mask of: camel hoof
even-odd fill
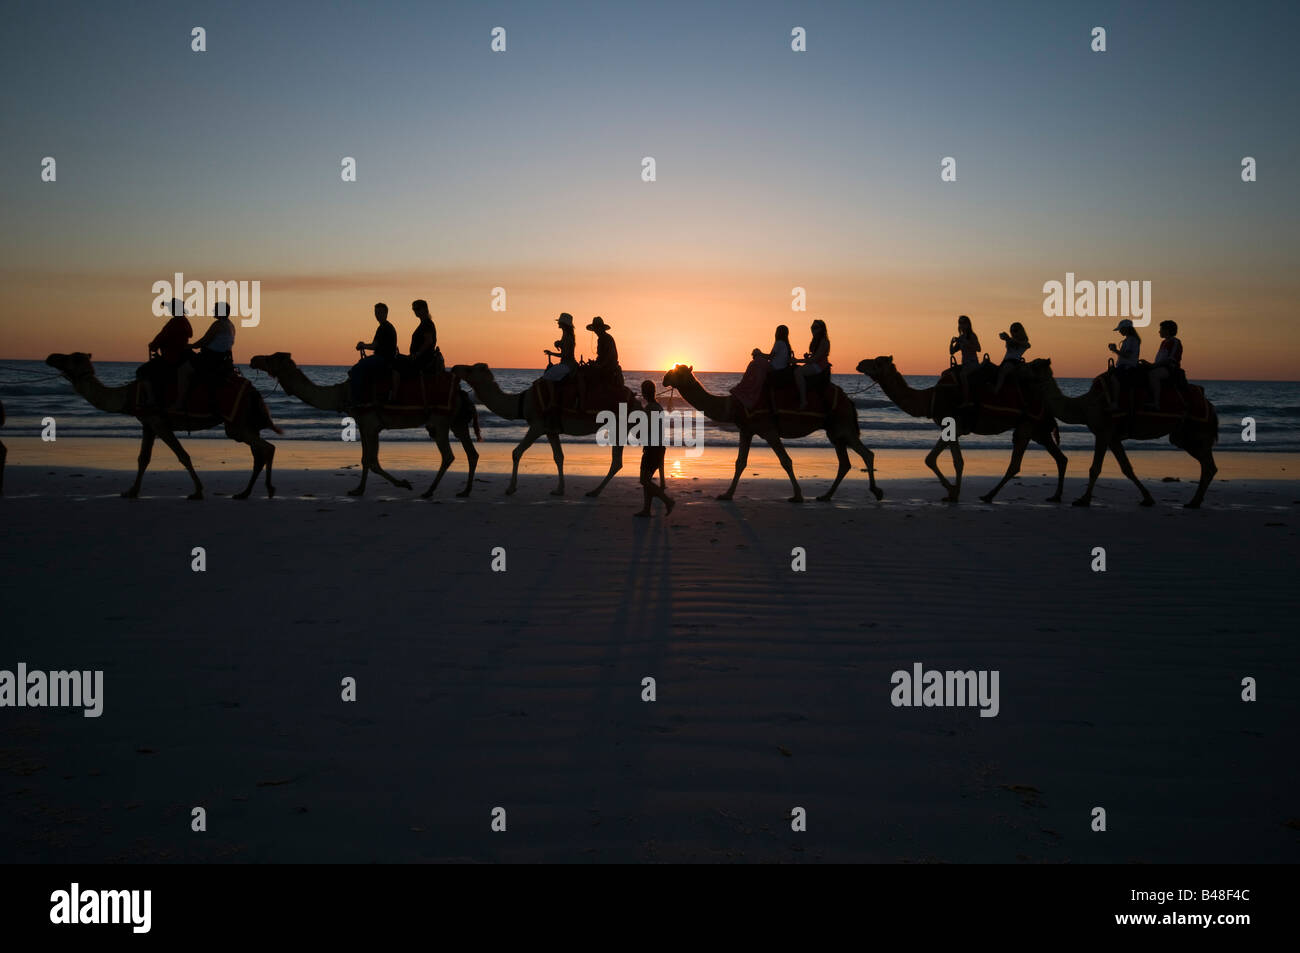
[[[470,496],[471,490],[468,488],[455,494],[457,498],[465,498]]]
[[[513,495],[516,491],[518,487],[512,486],[508,486],[505,490],[505,495]]]
[[[274,498],[276,490],[273,486],[267,486],[267,495],[268,499]]]
[[[201,490],[197,490],[191,494],[186,497],[187,500],[203,500],[204,498],[203,492]]]
[[[248,498],[250,494],[250,491],[245,491],[232,495],[232,499],[237,500],[244,500]]]
[[[432,488],[419,495],[421,499],[427,499],[431,498],[434,492]]]
[[[794,503],[803,503],[805,499],[801,496],[792,496],[787,498],[787,502]]]
[[[138,490],[131,488],[121,493],[121,498],[134,499],[138,498]]]
[[[1153,498],[1149,497],[1143,499],[1139,505],[1145,507],[1154,506],[1156,502]]]
[[[994,498],[992,494],[980,495],[979,499],[983,502],[987,504],[991,504]]]
[[[583,494],[589,498],[594,498],[599,496],[601,490],[595,489]]]
[[[1184,508],[1193,509],[1199,509],[1201,505],[1200,501],[1190,501],[1184,504],[1183,503]]]
[[[1046,498],[1046,501],[1056,503],[1062,502],[1062,496],[1059,494]]]
[[[716,496],[715,499],[721,501],[730,501],[734,496],[730,493],[723,493],[723,494]]]
[[[553,496],[560,497],[565,495],[565,491],[562,489],[555,489],[550,492],[550,495]]]
[[[412,485],[409,481],[405,480],[401,480],[396,483],[396,487],[409,491],[413,489]]]
[[[1075,507],[1088,507],[1090,504],[1090,499],[1082,497],[1072,501],[1071,505]]]
[[[831,494],[827,493],[827,494],[820,495],[815,499],[820,502],[829,502],[832,498]]]
[[[347,491],[347,495],[354,497],[358,497],[363,494],[364,490],[360,488],[354,488],[354,489]]]
[[[870,492],[872,492],[876,500],[879,501],[883,498],[883,491],[878,488],[872,487]]]

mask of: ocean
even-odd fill
[[[73,391],[69,383],[41,361],[0,361],[0,396],[9,419],[1,434],[39,437],[43,418],[54,417],[60,437],[139,437],[139,426],[133,418],[99,412]],[[1212,381],[1203,383],[1220,416],[1220,445],[1227,449],[1239,440],[1242,417],[1255,418],[1257,441],[1248,448],[1254,452],[1300,452],[1300,382]],[[850,395],[857,410],[865,444],[872,449],[929,449],[938,436],[931,421],[913,418],[898,410],[863,374],[834,374],[834,381]],[[264,394],[275,420],[287,432],[276,440],[332,441],[341,439],[340,417],[316,410],[282,392],[271,377],[244,366],[239,369]],[[520,422],[502,420],[480,406],[480,425],[484,441],[516,443],[525,431]],[[493,369],[499,384],[509,393],[524,390],[541,372],[534,369]],[[95,364],[100,381],[112,386],[132,379],[136,363],[105,362]],[[1093,440],[1085,427],[1061,424],[1062,445],[1067,451],[1091,449]],[[699,372],[696,376],[710,392],[724,393],[741,378],[739,372]],[[738,440],[735,429],[707,422],[704,431],[705,446],[734,446]],[[346,366],[308,365],[302,368],[316,383],[333,383],[346,379]],[[1004,449],[1008,436],[962,437],[964,449]],[[662,393],[662,371],[624,371],[625,379],[634,390],[642,379],[652,379]],[[429,439],[423,430],[385,431],[384,441],[420,441]],[[1090,380],[1062,378],[1059,385],[1066,394],[1083,393]],[[824,434],[787,442],[793,446],[827,445]],[[913,387],[930,386],[936,378],[912,375],[906,378]],[[661,397],[666,409],[690,410],[679,394],[671,402]],[[225,439],[224,432],[216,429],[193,433],[194,438]],[[1164,440],[1143,443],[1143,449],[1174,449]]]

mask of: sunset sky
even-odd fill
[[[1001,356],[997,332],[1018,319],[1060,374],[1089,375],[1104,367],[1114,318],[1044,318],[1042,284],[1073,271],[1080,279],[1151,280],[1154,319],[1180,322],[1190,377],[1296,379],[1300,134],[1297,130],[1296,6],[1287,4],[841,3],[520,3],[176,4],[36,4],[8,14],[0,45],[6,104],[0,118],[1,358],[42,358],[51,351],[92,350],[97,359],[140,360],[157,327],[151,284],[172,277],[261,281],[261,325],[239,332],[236,358],[285,349],[306,363],[348,363],[373,330],[372,303],[389,303],[405,348],[412,298],[429,299],[448,361],[543,367],[560,310],[575,314],[580,353],[595,353],[586,322],[599,313],[612,325],[625,368],[737,369],[786,322],[801,353],[812,317],[828,321],[835,370],[850,373],[860,358],[891,352],[904,373],[933,373],[944,365],[957,314],[970,314],[985,345]],[[1241,182],[1242,156],[1258,159],[1258,182]],[[342,157],[357,158],[358,182],[340,181]],[[1090,51],[1092,27],[1107,28],[1107,53]],[[792,287],[807,288],[808,312],[791,312]],[[191,27],[205,27],[208,52],[191,52]],[[956,157],[957,182],[940,182],[942,157]],[[790,50],[792,27],[807,29],[807,53]],[[41,182],[42,157],[57,159],[57,182]],[[657,182],[641,181],[642,156],[656,158]],[[494,26],[507,29],[507,52],[490,51]],[[490,310],[493,287],[506,288],[508,311]],[[1144,356],[1155,354],[1155,325],[1144,333]]]

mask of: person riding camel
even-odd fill
[[[958,317],[958,334],[950,339],[949,351],[951,355],[960,352],[961,360],[956,372],[962,394],[962,407],[971,406],[969,378],[980,366],[978,355],[981,349],[978,337],[974,331],[970,317],[962,315]]]
[[[169,380],[174,379],[179,366],[190,358],[189,340],[194,331],[185,315],[182,299],[172,298],[170,305],[172,317],[148,344],[149,358],[146,363],[138,367],[134,377],[140,382],[139,399],[141,406],[159,406]]]
[[[595,316],[585,329],[596,332],[597,337],[597,354],[594,366],[602,379],[620,387],[624,384],[615,340],[608,332],[610,328],[600,316]]]
[[[1024,355],[1031,346],[1026,332],[1022,324],[1016,322],[1011,324],[1007,332],[1000,332],[999,337],[1005,344],[1005,352],[1003,360],[1000,364],[995,386],[994,393],[1000,393],[1008,376],[1025,364]]]
[[[810,326],[812,337],[808,350],[802,359],[796,362],[802,365],[795,370],[794,375],[800,399],[800,409],[807,409],[807,380],[825,374],[829,375],[831,365],[829,361],[830,345],[825,322],[820,319],[815,319]]]
[[[387,378],[391,375],[398,352],[396,331],[394,326],[388,321],[388,306],[382,302],[374,304],[374,314],[378,324],[372,343],[358,342],[355,349],[363,355],[348,373],[353,404],[361,404],[371,397],[367,392],[372,384],[378,380]],[[368,356],[364,355],[367,350],[374,352]]]
[[[430,313],[428,303],[423,299],[417,299],[412,304],[412,310],[419,322],[411,337],[408,356],[400,356],[399,367],[405,373],[415,376],[431,372],[438,373],[445,371],[445,362],[437,343],[437,330]]]
[[[1159,324],[1159,333],[1162,340],[1154,362],[1149,372],[1149,381],[1151,396],[1147,406],[1151,409],[1159,409],[1163,382],[1176,375],[1181,369],[1183,346],[1177,335],[1178,331],[1178,324],[1171,320],[1165,320]]]
[[[1108,346],[1108,350],[1117,355],[1113,370],[1107,377],[1107,391],[1111,412],[1117,411],[1122,384],[1132,387],[1137,383],[1135,372],[1140,368],[1140,355],[1141,339],[1130,319],[1122,319],[1113,330],[1122,333],[1124,340],[1119,346],[1112,342]]]
[[[177,396],[169,412],[182,413],[195,376],[207,378],[216,394],[216,383],[234,374],[233,347],[236,329],[229,317],[229,303],[217,302],[214,306],[213,322],[199,340],[187,346],[191,349],[197,349],[197,353],[177,367]]]
[[[756,346],[751,353],[751,360],[741,380],[730,389],[730,393],[749,411],[754,411],[766,389],[770,397],[770,392],[786,386],[793,382],[795,358],[789,340],[789,328],[780,324],[776,329],[771,352],[764,352]]]
[[[548,361],[548,366],[541,377],[546,381],[557,382],[564,380],[577,366],[575,357],[576,339],[572,315],[562,312],[556,321],[561,330],[561,338],[553,343],[557,350],[543,349],[546,356],[558,358],[558,363],[552,364]]]

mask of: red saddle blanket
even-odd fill
[[[978,404],[978,410],[997,416],[1021,417],[1026,416],[1034,420],[1042,419],[1046,412],[1045,405],[1040,393],[1013,370],[1009,372],[1003,386],[995,391],[999,367],[986,361],[966,378],[973,407]],[[951,366],[941,374],[937,382],[939,388],[960,388],[959,369]]]
[[[169,415],[201,419],[210,419],[217,417],[229,423],[245,412],[250,401],[256,402],[262,400],[250,381],[237,372],[219,381],[199,375],[192,381],[182,410]],[[177,381],[174,375],[169,378],[161,401],[155,400],[150,409],[160,406],[170,408],[175,401],[178,391]],[[131,394],[130,408],[133,413],[142,407],[139,392],[141,382],[136,381]]]
[[[818,418],[826,417],[837,408],[843,397],[842,391],[832,386],[824,386],[820,387],[810,384],[807,389],[807,405],[801,409],[798,388],[793,382],[772,387],[769,382],[763,390],[758,402],[748,413],[755,417],[773,413],[792,416],[808,416]]]
[[[426,374],[402,377],[395,393],[388,397],[391,386],[391,376],[382,374],[377,376],[365,393],[366,399],[360,406],[369,406],[379,403],[388,411],[414,411],[425,410],[449,413],[455,401],[458,389],[454,376],[449,372],[443,371]]]
[[[1129,382],[1121,381],[1117,406],[1112,416],[1119,417],[1132,415],[1165,418],[1187,418],[1199,422],[1209,421],[1211,406],[1201,386],[1188,384],[1185,388],[1178,388],[1167,380],[1162,384],[1159,408],[1148,407],[1151,394],[1146,374],[1134,374]],[[1094,387],[1107,387],[1107,375],[1103,374],[1094,379]]]
[[[553,382],[538,378],[531,386],[531,393],[535,405],[543,414],[558,410],[565,413],[595,416],[600,410],[616,410],[620,402],[634,405],[635,395],[627,387],[607,378],[598,378],[594,375],[587,376],[583,398],[579,407],[579,391],[576,374],[571,374],[562,381]]]

